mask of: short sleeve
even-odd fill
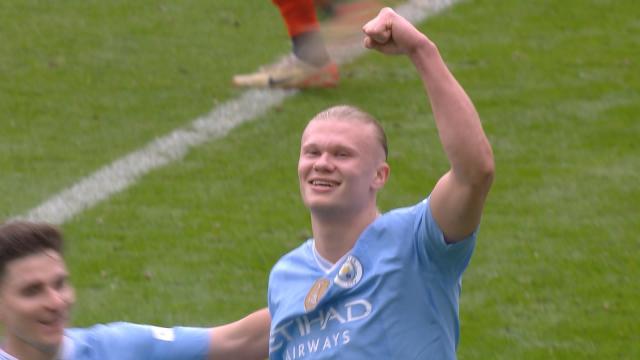
[[[469,262],[475,246],[478,230],[477,229],[465,239],[457,242],[449,244],[445,240],[443,232],[433,217],[429,202],[429,197],[417,206],[420,208],[419,213],[421,217],[417,227],[417,234],[416,238],[423,243],[424,249],[428,258],[442,271],[458,278],[464,272]]]

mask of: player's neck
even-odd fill
[[[44,350],[27,343],[14,339],[8,338],[1,346],[3,351],[13,357],[20,360],[53,360],[58,359],[58,349],[53,349],[50,351],[44,351]]]
[[[322,216],[312,213],[312,226],[316,249],[321,256],[327,260],[334,263],[352,249],[359,237],[366,227],[374,221],[379,215],[377,208],[373,207],[364,211],[350,216],[343,214],[331,217],[327,216]]]

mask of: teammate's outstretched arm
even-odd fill
[[[430,204],[433,215],[443,231],[448,242],[463,240],[475,230],[479,224],[485,200],[493,180],[494,172],[494,162],[491,147],[482,127],[476,110],[468,96],[446,66],[435,44],[405,19],[389,8],[384,8],[377,16],[363,27],[365,35],[364,43],[367,48],[374,49],[387,54],[406,54],[411,60],[418,71],[430,100],[441,142],[452,168],[442,176],[431,193]]]
[[[271,318],[268,309],[264,308],[253,313],[235,322],[213,328],[211,334],[211,352],[209,356],[209,360],[255,360],[268,358],[269,354],[269,335]]]

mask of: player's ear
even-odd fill
[[[385,162],[380,163],[378,166],[372,183],[372,187],[376,190],[380,190],[386,183],[389,177],[390,173],[390,169],[389,165]]]

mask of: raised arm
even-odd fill
[[[235,322],[213,328],[211,334],[211,349],[209,357],[210,360],[262,360],[268,358],[270,324],[271,318],[268,309],[264,308],[253,313]]]
[[[365,46],[389,54],[406,54],[416,67],[429,97],[440,139],[451,166],[450,170],[440,178],[431,194],[430,205],[433,216],[443,231],[447,242],[454,242],[462,240],[472,233],[479,224],[485,200],[493,180],[494,172],[494,162],[491,147],[482,127],[476,110],[468,96],[446,66],[435,44],[406,20],[389,8],[381,9],[377,17],[362,27],[365,34]]]

